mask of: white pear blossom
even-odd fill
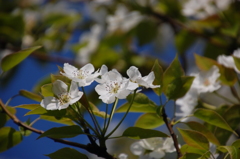
[[[202,19],[207,18],[207,17],[215,14],[219,12],[220,11],[227,9],[227,8],[231,2],[231,0],[188,0],[187,2],[183,4],[183,9],[182,11],[185,16],[187,16],[194,17],[198,19]]]
[[[103,83],[98,84],[95,88],[96,92],[100,95],[99,99],[102,99],[103,102],[109,104],[114,102],[115,100],[115,98],[121,99],[125,99],[132,91],[126,88],[131,87],[131,83],[129,87],[129,80],[126,79],[122,77],[122,75],[116,70],[111,70],[113,71],[106,72],[106,73],[102,75],[102,79]]]
[[[128,155],[124,153],[120,153],[122,154],[119,154],[118,159],[128,159]]]
[[[143,86],[147,88],[156,88],[161,86],[158,85],[154,85],[152,84],[155,78],[154,72],[150,72],[147,76],[142,77],[142,76],[137,67],[133,66],[131,66],[127,71],[127,75],[129,76],[129,80],[134,83],[136,83],[141,86]]]
[[[91,55],[97,50],[100,40],[102,32],[103,32],[103,27],[101,25],[97,24],[96,24],[91,27],[90,32],[86,33],[84,33],[81,37],[80,42],[81,44],[85,44],[86,42],[86,46],[85,46],[78,51],[76,61],[80,63],[81,64],[85,64],[89,62],[90,60]]]
[[[140,156],[140,158],[157,159],[159,159],[165,156],[165,153],[171,153],[175,151],[175,146],[174,148],[173,140],[170,138],[164,139],[160,137],[157,137],[153,138],[143,139],[141,140],[136,142],[131,145],[130,149],[132,153],[138,156]]]
[[[40,104],[42,107],[48,110],[58,110],[65,109],[70,105],[74,104],[75,103],[82,97],[83,93],[78,90],[78,86],[76,82],[72,81],[69,91],[68,90],[68,86],[64,82],[60,80],[56,80],[53,84],[52,90],[54,94],[54,97],[48,96],[50,97],[44,97]]]
[[[213,66],[210,70],[207,71],[203,71],[199,73],[194,75],[195,77],[194,82],[193,80],[192,87],[193,87],[198,90],[199,95],[201,93],[203,93],[212,92],[218,90],[221,86],[219,81],[218,80],[218,79],[220,76],[219,70],[217,66]]]
[[[240,58],[240,48],[236,50],[232,53],[234,54],[229,56],[225,55],[219,55],[217,58],[218,63],[228,68],[232,68],[233,69],[238,73],[240,73],[240,69],[239,71],[235,64],[233,57],[235,57]]]
[[[61,72],[61,74],[76,82],[78,82],[79,87],[82,87],[90,85],[95,79],[99,74],[98,72],[94,72],[95,70],[93,65],[89,63],[90,64],[87,64],[80,69],[78,69],[75,67],[67,63],[65,63],[63,68],[64,72]]]
[[[119,29],[120,30],[125,32],[128,31],[138,24],[143,18],[143,17],[139,12],[135,11],[129,12],[126,7],[122,5],[118,5],[117,9],[116,10],[115,15],[109,15],[107,18],[108,27],[107,29],[109,33],[110,33],[114,32]]]

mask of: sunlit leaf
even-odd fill
[[[41,114],[46,114],[47,112],[47,110],[39,105],[38,107],[26,113],[25,116],[28,115]]]
[[[151,113],[155,113],[157,108],[156,104],[152,101],[145,95],[141,93],[137,93],[134,99],[134,101],[130,109],[130,112],[140,112]],[[117,112],[126,112],[130,105],[130,103],[132,99],[133,95],[131,94],[127,97],[128,103],[126,103],[119,107],[116,111]]]
[[[142,139],[156,137],[168,137],[168,135],[160,131],[149,129],[145,129],[137,127],[131,127],[127,128],[123,133],[122,136],[131,138],[136,139]]]
[[[4,57],[1,62],[1,67],[3,71],[7,71],[9,70],[18,64],[26,58],[33,52],[38,49],[42,47],[40,46],[37,46],[23,50],[19,51],[20,52],[13,53]]]
[[[89,158],[85,155],[72,148],[63,148],[53,153],[46,155],[47,156],[51,159],[78,159],[76,158],[83,159],[87,159]]]
[[[178,128],[179,131],[183,138],[183,139],[186,143],[187,144],[191,146],[199,149],[208,150],[209,148],[209,142],[207,138],[201,133],[193,130],[182,129]]]
[[[169,66],[165,71],[163,75],[163,83],[161,87],[164,87],[162,88],[164,93],[168,92],[167,91],[168,85],[175,80],[175,79],[180,77],[184,75],[184,72],[180,63],[178,59],[178,57],[177,55]]]
[[[0,128],[3,127],[10,118],[2,109],[0,106]],[[6,106],[6,108],[11,114],[15,114],[16,113],[16,109],[12,107],[8,106]]]
[[[192,153],[186,153],[188,154],[184,154],[180,159],[198,159],[202,156],[201,155]]]
[[[46,131],[37,138],[38,139],[42,138],[43,137],[61,138],[71,138],[81,134],[85,134],[84,133],[81,128],[77,125],[73,125],[71,126],[55,127],[50,129]]]
[[[20,89],[19,94],[25,97],[33,100],[39,102],[42,100],[42,97],[38,94],[25,90],[21,90]]]
[[[94,115],[95,113],[95,115],[103,118],[107,117],[108,119],[109,116],[110,115],[105,113],[107,112],[101,111],[92,103],[90,103],[91,108],[93,112]]]
[[[235,65],[239,71],[240,69],[240,58],[233,56],[234,61]]]
[[[221,116],[216,112],[212,110],[204,109],[198,109],[194,112],[194,116],[208,123],[224,129],[232,132],[236,134],[236,133],[228,124],[224,119],[222,116]]]
[[[50,83],[51,84],[46,84],[41,87],[41,94],[45,97],[52,96],[53,98],[54,95],[52,90],[52,86],[54,86]]]
[[[41,119],[49,121],[58,123],[66,125],[75,125],[73,121],[71,119],[63,117],[59,119],[58,119],[54,116],[40,115],[40,117]]]
[[[71,80],[65,76],[61,75],[55,75],[51,74],[51,79],[52,83],[56,81],[56,80],[60,80],[67,84],[67,83],[70,84],[71,82]]]
[[[188,145],[186,144],[182,146],[181,147],[181,152],[182,154],[191,153],[202,155],[205,153],[207,153],[205,152],[209,150],[207,150],[199,149]]]
[[[218,140],[211,131],[210,131],[203,125],[199,123],[194,121],[191,121],[186,123],[191,129],[199,132],[203,134],[208,140],[214,144],[219,145],[220,145],[219,141]]]
[[[182,76],[184,77],[180,77],[175,79],[170,83],[168,85],[166,92],[165,92],[167,97],[169,98],[167,99],[171,99],[175,100],[182,97],[187,93],[191,86],[194,79],[194,77],[188,76]]]
[[[22,104],[24,105],[14,106],[17,108],[23,108],[24,109],[33,110],[41,106],[39,105],[41,104]]]
[[[162,91],[162,85],[161,87],[163,80],[163,70],[161,66],[159,64],[158,60],[156,60],[153,66],[152,71],[153,71],[155,75],[155,79],[153,83],[155,85],[160,85],[160,87],[156,88],[153,89],[155,93],[159,96],[161,95]]]
[[[18,144],[22,141],[22,136],[20,132],[10,127],[2,127],[4,128],[0,128],[0,152],[2,152],[9,149],[14,146]]]
[[[219,146],[217,149],[222,152],[225,153],[229,153],[231,159],[239,159],[240,157],[240,152],[239,148],[238,148],[234,146]]]
[[[136,121],[134,126],[137,127],[149,129],[153,129],[158,127],[164,124],[163,118],[158,115],[155,113],[147,113],[142,115],[136,120],[138,121]]]

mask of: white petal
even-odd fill
[[[41,101],[40,105],[44,108],[48,110],[57,110],[60,104],[58,100],[54,97],[43,97],[45,98]]]
[[[121,91],[120,89],[116,95],[117,98],[120,99],[126,99],[126,98],[131,92],[131,91],[126,89],[122,89]]]
[[[139,143],[140,142],[136,142],[132,144],[130,148],[131,152],[135,155],[138,155],[139,156],[143,154],[145,150]]]
[[[61,73],[64,75],[70,78],[74,77],[73,72],[79,70],[77,68],[67,63],[64,63],[64,65],[63,69],[65,73]]]
[[[95,87],[95,91],[100,95],[105,95],[109,92],[106,90],[106,85],[104,84],[100,84]]]
[[[150,158],[159,159],[163,158],[165,156],[165,152],[160,149],[159,149],[156,151],[150,152],[149,154]]]
[[[130,80],[135,81],[136,81],[136,79],[140,77],[141,78],[142,77],[140,72],[139,71],[137,67],[133,66],[131,66],[127,71],[127,75],[129,76]]]
[[[109,94],[105,95],[101,95],[99,98],[100,100],[101,98],[103,102],[107,104],[110,104],[114,102],[115,100],[116,99],[114,94]]]
[[[150,72],[147,76],[143,77],[143,80],[148,83],[152,83],[154,81],[155,77],[153,70],[152,72]]]
[[[75,93],[75,96],[71,96],[71,100],[70,100],[69,104],[73,104],[76,103],[82,96],[83,94],[84,93],[79,91],[76,95]]]
[[[121,153],[118,157],[118,159],[128,159],[128,155],[124,153]]]
[[[54,94],[58,96],[60,94],[68,92],[68,88],[67,83],[66,85],[63,81],[59,80],[56,80],[53,84],[53,88],[52,89]]]
[[[100,75],[103,75],[108,72],[108,67],[106,65],[102,65],[101,69],[100,70]]]
[[[166,138],[168,139],[164,139],[166,140],[164,141],[162,149],[166,151],[164,152],[168,152],[171,153],[176,151],[175,146],[174,148],[174,143],[172,139],[173,138]]]
[[[64,104],[58,107],[58,110],[65,109],[69,106],[69,103],[65,103],[67,104]]]
[[[140,86],[136,83],[130,82],[130,80],[126,89],[130,90],[134,90]]]
[[[72,81],[70,86],[69,93],[74,96],[77,94],[78,94],[79,90],[78,88],[78,84],[74,81]]]
[[[93,71],[94,73],[94,69],[95,70],[93,65],[89,63],[90,64],[87,64],[80,69],[81,70],[90,72],[89,73],[90,75]]]

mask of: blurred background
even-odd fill
[[[151,70],[154,62],[157,58],[164,70],[178,53],[184,71],[187,75],[196,70],[194,59],[194,53],[215,59],[219,55],[224,54],[229,55],[240,46],[240,1],[236,0],[117,0],[4,0],[0,0],[0,59],[9,54],[27,48],[39,45],[43,47],[36,51],[19,65],[1,75],[0,84],[0,97],[5,103],[22,89],[39,93],[41,84],[50,83],[50,74],[58,74],[58,66],[63,66],[63,63],[69,63],[79,68],[88,63],[92,63],[98,70],[104,63],[110,69],[115,68],[125,76],[128,68],[133,65],[139,68],[142,75],[147,75]],[[0,154],[0,159],[40,159],[48,158],[43,154],[49,154],[67,146],[52,141],[46,138],[36,139],[38,135],[33,133],[16,146]],[[118,154],[122,152],[130,154],[129,145],[135,140],[113,140],[109,142],[110,153]],[[121,134],[125,127],[133,126],[135,121],[141,114],[137,113],[131,113],[117,133]],[[37,129],[44,130],[63,125],[41,120],[33,124]],[[91,100],[98,105],[100,110],[104,110],[104,105],[101,105],[95,92],[94,93],[94,84],[86,88]],[[36,103],[23,97],[16,96],[8,105],[15,106]],[[27,111],[23,109],[17,109],[17,115],[22,121],[33,120],[39,117],[34,115],[24,116]],[[156,96],[151,90],[144,90],[153,101],[160,104]],[[87,144],[87,140],[83,135],[71,140]],[[170,102],[166,112],[171,118],[173,106]],[[118,114],[114,117],[113,124],[119,120],[122,114]],[[9,121],[6,125],[19,129],[13,122]],[[165,126],[156,129],[167,132]],[[119,106],[126,101],[121,100]],[[95,155],[89,158],[96,158]]]

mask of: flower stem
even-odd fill
[[[107,138],[112,135],[121,124],[127,115],[132,105],[136,94],[136,90],[135,90],[131,101],[129,106],[126,112],[121,120],[118,124],[106,137]]]

